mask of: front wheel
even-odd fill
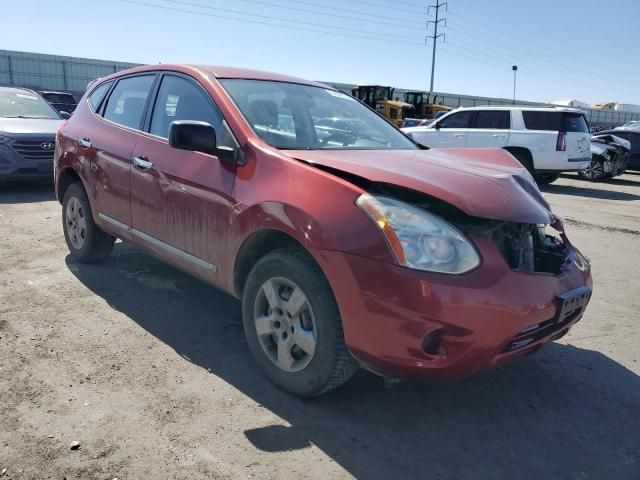
[[[81,262],[86,263],[100,262],[110,256],[116,238],[101,230],[94,222],[90,204],[86,193],[81,183],[77,182],[70,185],[65,193],[62,207],[62,220],[65,239],[71,255]]]
[[[591,181],[599,181],[605,178],[606,174],[604,168],[604,163],[601,159],[597,158],[593,158],[589,166],[583,170],[578,171],[578,175],[582,178]]]
[[[348,380],[357,369],[357,364],[347,350],[344,341],[339,311],[329,284],[318,266],[308,254],[298,249],[287,248],[271,252],[260,259],[249,274],[243,293],[243,320],[245,333],[251,353],[268,378],[276,385],[287,392],[304,397],[315,396],[337,387]]]

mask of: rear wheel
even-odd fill
[[[534,176],[535,181],[536,180],[537,185],[545,185],[550,184],[559,178],[560,174],[561,173],[539,173]]]
[[[296,395],[306,397],[317,395],[332,389],[347,381],[357,369],[357,364],[348,352],[344,342],[342,325],[337,306],[328,282],[313,259],[300,249],[288,248],[271,252],[260,259],[250,273],[243,291],[243,320],[245,332],[251,353],[268,378],[281,389]]]
[[[509,151],[529,172],[533,176],[535,172],[534,169],[533,161],[530,154],[525,151],[518,151],[513,152]]]
[[[606,174],[604,170],[604,163],[601,159],[597,158],[593,158],[589,166],[583,170],[578,171],[578,175],[582,178],[592,181],[599,181],[605,178]]]
[[[72,256],[83,263],[92,263],[101,261],[110,256],[115,241],[114,237],[104,232],[94,223],[90,204],[85,191],[81,183],[77,182],[69,186],[64,194],[62,213],[63,228],[66,242]]]

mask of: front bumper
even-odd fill
[[[10,144],[0,144],[0,180],[4,181],[25,180],[36,180],[51,179],[53,176],[53,150],[50,151],[50,159],[48,152],[46,158],[26,158],[18,153]],[[53,143],[52,138],[33,140],[42,143]],[[40,154],[34,152],[33,156],[40,156]]]
[[[536,351],[546,343],[562,336],[581,318],[582,312],[561,324],[552,322],[557,312],[557,295],[575,288],[592,286],[589,262],[569,244],[567,264],[561,275],[512,271],[491,240],[478,237],[472,238],[482,256],[482,265],[471,273],[457,276],[422,272],[339,252],[327,251],[318,252],[317,259],[327,276],[335,294],[342,318],[346,343],[352,354],[367,368],[385,376],[423,378],[458,379],[505,362],[515,357]],[[532,333],[524,343],[513,343],[528,332]]]

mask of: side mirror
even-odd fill
[[[441,128],[440,123],[441,122],[436,121],[435,123],[434,121],[433,128],[439,130]]]
[[[169,144],[176,149],[195,151],[214,155],[225,161],[236,161],[236,149],[229,147],[217,146],[216,132],[213,126],[207,122],[184,120],[180,120],[171,122],[169,130]]]
[[[65,111],[60,111],[59,113],[62,118],[66,120],[71,118],[71,114],[69,112]]]

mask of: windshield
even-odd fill
[[[60,119],[60,117],[54,109],[44,100],[36,95],[26,91],[10,92],[12,91],[0,91],[0,117],[7,118],[26,118],[49,119]]]
[[[256,134],[273,147],[284,149],[417,149],[415,145],[392,125],[348,95],[332,90],[317,87],[281,82],[239,79],[221,79],[220,81]]]

